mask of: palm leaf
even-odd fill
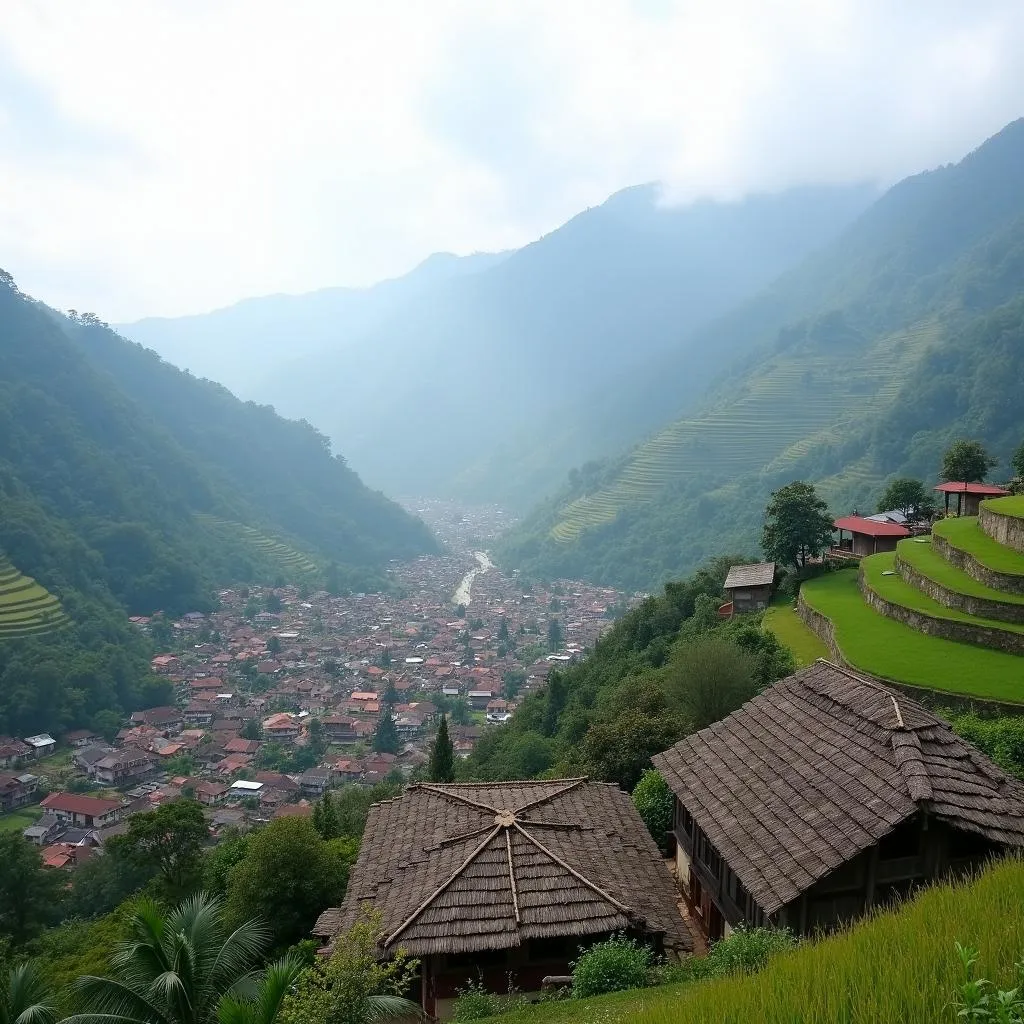
[[[6,1024],[52,1024],[56,1019],[56,1013],[51,1001],[52,995],[50,986],[35,962],[26,962],[10,970],[6,976],[4,989],[0,989],[0,1019]]]
[[[382,994],[367,996],[365,1006],[367,1024],[381,1024],[404,1017],[420,1018],[422,1014],[421,1007],[416,1003],[399,996]]]

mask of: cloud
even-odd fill
[[[953,0],[812,0],[681,2],[666,0],[493,0],[394,0],[273,3],[256,0],[80,0],[0,5],[0,231],[5,242],[2,264],[25,289],[59,306],[93,310],[109,320],[202,310],[254,294],[368,282],[403,271],[435,249],[463,252],[522,244],[625,185],[661,179],[676,202],[705,195],[732,196],[809,181],[892,180],[958,157],[1024,111],[1024,5],[1012,0],[967,5]]]

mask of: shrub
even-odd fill
[[[458,989],[458,996],[453,1006],[452,1020],[456,1022],[476,1021],[508,1013],[520,1008],[524,1005],[524,999],[511,984],[506,995],[490,992],[485,989],[481,980],[474,981],[470,980],[465,988]]]
[[[792,933],[785,929],[755,928],[738,927],[729,937],[714,944],[705,958],[710,977],[755,973],[764,967],[770,957],[795,947],[796,940]]]
[[[653,769],[645,771],[632,793],[632,797],[634,805],[662,852],[667,852],[667,837],[672,825],[673,805],[673,795],[659,772]]]
[[[964,978],[957,988],[957,995],[953,1005],[958,1020],[969,1021],[991,1021],[1003,1024],[1022,1024],[1024,1020],[1024,998],[1021,994],[1024,983],[1024,963],[1018,962],[1016,968],[1018,983],[1016,987],[1006,990],[999,989],[986,979],[976,977],[976,966],[980,956],[978,950],[972,947],[966,947],[957,942],[956,949],[960,959]]]
[[[575,961],[572,974],[573,982],[572,993],[574,998],[584,998],[611,992],[647,986],[654,959],[653,950],[625,936],[614,936],[592,946]]]

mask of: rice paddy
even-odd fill
[[[792,652],[798,668],[809,665],[820,658],[829,658],[829,650],[816,634],[807,627],[791,604],[778,604],[770,607],[765,611],[762,623],[763,630],[773,633],[782,645]]]
[[[196,519],[215,530],[241,540],[256,555],[270,564],[289,577],[298,577],[311,576],[318,573],[318,566],[308,555],[280,540],[246,524],[224,520],[205,513],[197,513]]]
[[[0,642],[45,634],[66,624],[66,618],[58,599],[30,577],[24,575],[0,552]]]
[[[627,505],[649,501],[664,487],[692,475],[736,477],[750,472],[784,470],[819,448],[841,442],[851,419],[876,414],[891,404],[908,373],[938,333],[937,324],[925,323],[879,340],[866,350],[852,355],[847,347],[838,345],[834,351],[779,353],[753,377],[744,380],[729,401],[717,402],[697,417],[678,420],[634,449],[613,483],[564,507],[550,533],[558,542],[572,542],[585,530],[612,521]],[[869,465],[857,470],[870,475]]]
[[[876,612],[865,603],[859,588],[856,568],[826,574],[803,584],[801,592],[808,605],[832,621],[837,644],[844,659],[856,668],[881,678],[940,691],[1008,702],[1024,703],[1024,660],[1017,656],[923,634]]]
[[[973,946],[980,951],[979,974],[1005,990],[1016,985],[1015,962],[1024,957],[1024,862],[1008,859],[968,882],[932,887],[894,911],[880,912],[846,931],[776,956],[756,975],[636,990],[585,1000],[543,1003],[497,1019],[504,1024],[618,1024],[709,1024],[757,1022],[761,1024],[835,1024],[928,1024],[957,1018],[952,1005],[962,973],[955,943]]]

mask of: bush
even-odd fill
[[[796,940],[792,933],[785,929],[755,928],[739,927],[729,937],[714,944],[705,958],[712,977],[755,973],[763,968],[771,956],[796,947]]]
[[[572,975],[573,981],[572,992],[574,998],[583,998],[617,991],[644,987],[648,983],[654,960],[653,952],[650,948],[624,936],[614,936],[606,941],[593,945],[574,962]]]
[[[652,769],[645,772],[633,791],[632,798],[635,807],[662,852],[667,852],[668,844],[668,834],[672,826],[673,806],[673,794],[658,771]]]
[[[501,1015],[521,1008],[526,1001],[511,985],[507,994],[503,995],[487,991],[480,980],[468,982],[466,987],[458,990],[458,995],[453,1007],[452,1020],[456,1022],[474,1021]]]

